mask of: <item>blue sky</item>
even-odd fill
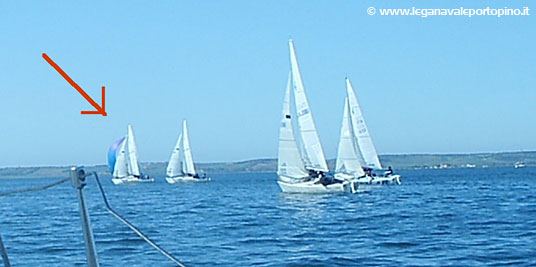
[[[267,1],[100,1],[89,3],[62,1],[39,1],[13,2],[1,1],[0,6],[0,166],[104,164],[109,145],[126,133],[128,122],[133,125],[141,161],[167,161],[181,128],[181,121],[187,118],[195,161],[207,162],[276,157],[279,120],[289,66],[287,38],[294,38],[303,79],[322,143],[328,158],[336,155],[345,92],[344,81],[345,73],[351,78],[379,153],[438,153],[536,150],[536,51],[536,4],[532,16],[506,17],[401,17],[369,16],[366,8],[439,8],[532,7],[531,1],[451,1],[440,3],[424,1]],[[80,114],[80,110],[92,110],[91,106],[40,57],[45,52],[100,104],[100,86],[106,86],[107,117]]]

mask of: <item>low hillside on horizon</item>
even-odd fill
[[[428,169],[451,168],[476,168],[499,167],[513,167],[515,163],[521,162],[528,166],[536,166],[536,151],[529,151],[525,152],[508,152],[486,153],[458,154],[402,154],[380,155],[380,159],[384,167],[391,166],[395,169]],[[255,159],[235,162],[196,163],[196,169],[201,173],[213,174],[230,173],[275,173],[277,168],[277,159]],[[46,167],[10,167],[0,168],[0,178],[40,178],[65,177],[69,175],[69,166],[48,166]],[[144,173],[154,176],[164,176],[167,162],[146,162],[141,164]],[[107,165],[96,165],[94,166],[86,166],[86,171],[95,171],[102,176],[110,176]],[[335,160],[333,159],[327,161],[331,170],[334,170]]]

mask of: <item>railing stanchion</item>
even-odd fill
[[[70,175],[73,187],[77,190],[77,194],[78,198],[82,228],[83,231],[87,257],[87,262],[89,267],[99,267],[95,243],[88,211],[87,210],[83,193],[83,188],[86,184],[86,175],[82,167],[72,167],[70,171]]]
[[[2,259],[3,262],[5,267],[9,267],[11,266],[9,260],[6,249],[5,248],[0,234],[0,252]]]

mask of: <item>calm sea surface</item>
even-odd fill
[[[404,185],[378,188],[365,193],[350,195],[293,195],[281,193],[275,181],[276,174],[214,175],[211,183],[167,185],[160,176],[156,183],[114,187],[108,177],[101,177],[112,207],[132,222],[159,244],[186,264],[193,266],[254,266],[415,266],[444,265],[469,266],[482,265],[499,266],[510,264],[518,266],[536,266],[536,168],[491,169],[462,169],[402,171]],[[85,253],[75,190],[68,183],[44,191],[26,193],[0,198],[0,231],[13,266],[85,266]],[[128,228],[106,212],[95,183],[91,182],[84,190],[89,207],[101,266],[173,266],[170,261],[140,239]],[[23,179],[19,180],[0,180],[0,192],[47,183],[55,179]]]

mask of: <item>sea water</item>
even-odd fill
[[[187,265],[196,266],[366,266],[491,265],[536,266],[536,168],[490,168],[482,169],[409,170],[400,172],[403,176],[403,185],[380,187],[360,194],[320,195],[285,194],[277,187],[275,174],[238,174],[212,175],[213,182],[167,185],[160,176],[155,183],[126,186],[113,186],[108,176],[101,178],[112,207],[128,219],[155,241]],[[0,231],[13,266],[85,266],[85,253],[76,193],[68,182],[59,186],[40,192],[31,192],[0,198]],[[174,266],[171,262],[147,244],[105,210],[95,183],[91,181],[84,190],[89,208],[101,266]],[[2,179],[0,183],[0,192],[12,189],[45,184],[55,179]]]

